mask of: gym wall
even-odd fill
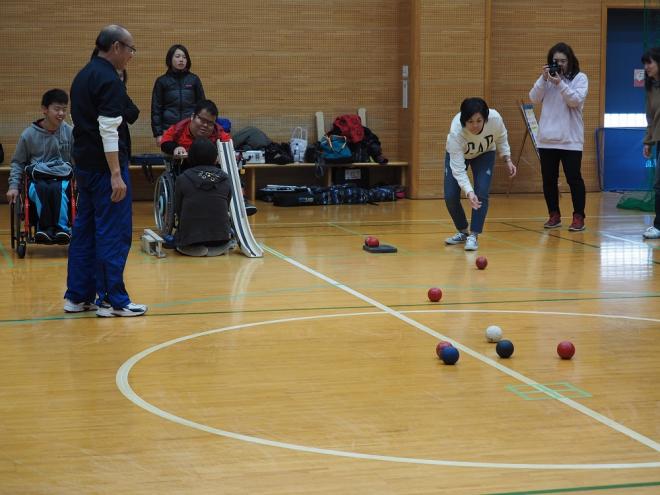
[[[150,130],[150,97],[154,80],[165,71],[164,56],[171,43],[185,43],[191,54],[194,72],[201,77],[208,97],[217,102],[222,115],[232,120],[234,131],[251,124],[261,128],[274,140],[287,141],[293,126],[304,125],[315,136],[314,112],[323,110],[327,127],[334,116],[366,106],[369,127],[380,136],[386,157],[411,162],[409,182],[412,198],[441,198],[444,145],[450,121],[465,96],[482,96],[504,116],[514,157],[518,154],[525,128],[516,101],[527,96],[551,45],[562,40],[572,45],[591,86],[585,109],[585,149],[583,167],[588,190],[597,190],[598,184],[592,135],[599,122],[601,30],[602,7],[611,0],[583,0],[577,3],[560,0],[338,0],[333,2],[309,0],[219,2],[128,1],[104,2],[4,0],[0,6],[0,41],[9,62],[0,74],[0,141],[5,146],[7,167],[20,131],[39,116],[40,94],[53,86],[68,90],[73,76],[87,62],[100,27],[111,22],[123,24],[133,33],[138,52],[129,66],[128,91],[141,110],[140,120],[131,128],[135,153],[157,152]],[[523,153],[519,175],[513,183],[512,192],[541,192],[537,161],[528,142]],[[410,67],[409,109],[401,109],[402,64]],[[497,167],[492,191],[505,192],[509,185],[503,166]],[[643,1],[620,0],[616,6],[643,7]]]

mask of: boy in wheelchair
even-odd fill
[[[72,174],[71,159],[71,151],[73,142],[72,127],[64,121],[67,114],[69,100],[66,92],[60,89],[51,89],[42,95],[41,107],[44,117],[34,122],[24,130],[19,139],[12,159],[9,180],[9,187],[6,195],[9,203],[15,203],[19,196],[19,189],[29,173],[28,199],[35,205],[38,219],[34,241],[38,243],[56,244],[68,244],[70,240],[69,209],[70,179]]]

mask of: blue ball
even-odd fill
[[[459,350],[451,346],[446,346],[441,352],[441,358],[444,363],[448,365],[454,365],[458,361],[459,357]]]
[[[502,340],[496,344],[496,351],[499,356],[503,358],[509,358],[513,354],[514,350],[514,346],[512,342],[508,340]]]

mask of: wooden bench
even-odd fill
[[[315,163],[292,163],[287,165],[267,164],[246,164],[241,171],[245,180],[246,194],[250,200],[256,200],[257,180],[258,170],[284,169],[289,170],[314,170]],[[352,168],[398,169],[398,184],[405,187],[407,183],[407,172],[408,162],[398,161],[392,161],[384,165],[373,163],[359,163],[332,165],[324,167],[323,185],[328,186],[333,184],[332,171],[337,168],[347,169]],[[130,164],[133,187],[133,196],[135,200],[150,200],[153,196],[153,184],[149,184],[143,176],[140,165]],[[0,171],[0,183],[7,184],[7,179],[9,172],[9,167],[1,166]],[[157,179],[160,173],[166,168],[162,165],[152,165],[154,178]],[[0,199],[0,203],[7,202],[3,193]]]
[[[293,163],[285,165],[267,164],[246,164],[241,171],[244,175],[245,181],[246,194],[250,200],[256,199],[257,181],[257,176],[258,170],[281,169],[291,170],[302,169],[312,169],[317,165],[313,163]],[[365,163],[338,164],[328,165],[324,167],[323,185],[327,186],[332,185],[332,170],[339,168],[347,169],[352,168],[374,168],[378,169],[397,168],[398,172],[398,185],[406,187],[406,169],[408,166],[408,162],[395,161],[385,164],[381,164],[369,162]]]

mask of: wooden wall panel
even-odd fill
[[[419,4],[420,27],[417,36],[419,47],[419,64],[418,71],[419,83],[418,134],[412,137],[417,147],[417,159],[412,172],[414,196],[418,198],[442,197],[443,192],[444,149],[450,122],[465,97],[482,95],[483,89],[484,43],[484,0],[472,0],[460,2],[421,0]]]
[[[129,92],[142,111],[140,119],[132,128],[135,152],[157,152],[150,131],[150,97],[154,79],[165,71],[164,56],[171,43],[183,43],[190,49],[194,72],[202,78],[207,95],[217,103],[223,116],[231,118],[235,131],[247,125],[257,125],[275,140],[288,140],[293,126],[306,125],[311,135],[315,135],[314,111],[325,111],[327,121],[338,114],[352,112],[362,105],[368,109],[368,124],[381,138],[386,156],[396,160],[407,160],[400,138],[401,100],[401,66],[407,58],[408,42],[409,5],[407,0],[302,0],[219,2],[204,0],[185,3],[169,0],[115,1],[110,8],[106,2],[3,0],[0,6],[0,45],[14,63],[9,70],[1,70],[0,121],[0,140],[5,146],[9,162],[17,137],[26,125],[39,116],[39,99],[46,89],[59,86],[68,91],[73,76],[83,66],[92,50],[95,37],[102,26],[112,22],[123,24],[132,32],[138,52],[129,65]]]
[[[8,162],[20,131],[39,114],[38,104],[41,93],[51,87],[69,88],[71,79],[87,59],[100,26],[112,22],[123,23],[133,32],[139,52],[129,66],[129,92],[142,110],[141,118],[132,130],[136,152],[155,152],[148,120],[152,83],[164,70],[164,54],[171,43],[182,42],[191,50],[194,71],[202,77],[207,93],[219,105],[222,114],[233,121],[234,129],[256,124],[276,140],[287,140],[292,126],[305,125],[314,136],[314,111],[324,110],[328,121],[334,116],[364,106],[368,108],[368,124],[381,138],[388,158],[411,161],[409,182],[414,198],[442,197],[444,145],[449,124],[464,97],[487,95],[489,104],[504,115],[514,158],[518,153],[525,128],[516,101],[526,98],[549,49],[557,40],[571,43],[591,84],[585,108],[585,147],[583,170],[588,190],[597,190],[598,184],[593,135],[601,117],[601,27],[606,7],[644,7],[643,0],[584,0],[580,2],[512,0],[337,0],[329,3],[316,0],[245,1],[220,3],[203,0],[184,6],[171,0],[116,1],[110,10],[104,2],[5,0],[0,4],[0,44],[13,62],[9,70],[0,71],[0,140],[5,146]],[[541,192],[540,174],[535,156],[528,144],[523,154],[520,172],[513,185],[513,192]],[[411,65],[410,110],[401,109],[401,65]],[[508,180],[499,161],[492,190],[499,193],[508,190]]]
[[[599,186],[594,144],[594,132],[599,123],[601,0],[584,0],[580,2],[531,2],[523,0],[493,0],[492,7],[491,78],[492,92],[491,105],[503,114],[509,133],[509,139],[515,159],[520,149],[525,128],[517,103],[521,98],[528,102],[528,93],[539,75],[549,49],[557,42],[563,41],[571,45],[580,63],[581,69],[589,78],[589,92],[584,106],[585,140],[582,168],[587,190],[596,191]],[[532,147],[529,143],[525,148],[518,176],[513,182],[512,192],[536,192],[541,190],[540,166]],[[493,191],[507,191],[508,179],[502,167],[494,177]],[[563,189],[567,190],[565,179],[560,179]],[[536,115],[540,117],[541,107],[537,106]]]

